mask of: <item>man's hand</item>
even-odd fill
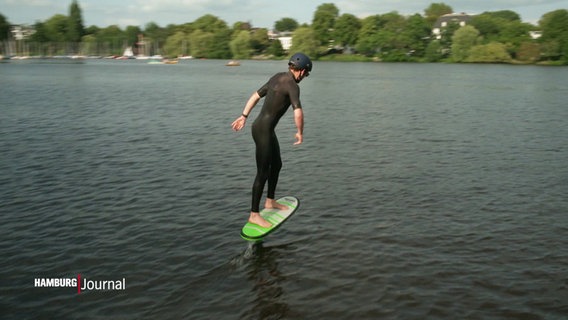
[[[295,134],[296,142],[295,141],[294,145],[298,145],[302,143],[303,141],[303,135],[298,132],[298,133]]]
[[[244,127],[246,122],[246,118],[243,116],[241,116],[235,120],[232,124],[232,129],[235,131],[239,131]]]

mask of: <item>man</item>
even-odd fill
[[[259,206],[265,184],[268,180],[267,198],[265,204],[265,208],[285,210],[287,207],[276,202],[275,191],[282,163],[280,153],[279,144],[274,130],[279,120],[291,104],[294,111],[294,118],[297,129],[295,146],[303,143],[303,131],[304,123],[302,107],[299,99],[300,91],[298,84],[301,80],[308,76],[312,68],[312,63],[309,57],[301,53],[296,53],[290,59],[288,64],[289,68],[287,72],[278,73],[274,76],[248,99],[243,112],[232,124],[233,130],[238,131],[244,127],[249,114],[262,97],[266,97],[262,108],[252,127],[252,134],[256,147],[256,156],[257,172],[252,191],[252,200],[251,211],[248,222],[267,228],[272,224],[260,216]]]

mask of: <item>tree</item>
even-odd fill
[[[442,28],[441,33],[440,43],[442,50],[444,54],[450,51],[451,49],[454,34],[461,26],[456,22],[450,22],[446,27]]]
[[[292,18],[283,18],[277,21],[276,21],[274,25],[274,29],[279,32],[289,31],[293,31],[297,29],[299,26],[298,22]]]
[[[269,54],[275,57],[281,57],[285,55],[285,52],[280,41],[276,39],[277,40],[272,40],[268,49],[267,50],[268,54]]]
[[[519,48],[521,43],[530,40],[529,32],[533,27],[527,23],[523,23],[515,12],[504,10],[503,11],[491,12],[485,12],[472,18],[469,25],[474,26],[479,32],[482,38],[483,44],[488,44],[494,42],[502,43],[506,45],[510,54],[515,55]]]
[[[432,3],[431,5],[424,10],[426,20],[430,27],[433,27],[438,18],[442,16],[443,15],[453,13],[453,9],[448,5],[444,3]]]
[[[410,42],[409,44],[409,48],[413,53],[413,55],[420,57],[424,55],[432,31],[427,21],[424,17],[419,14],[414,15],[407,18],[407,19],[405,28],[403,32]]]
[[[30,39],[32,42],[45,43],[49,42],[50,40],[50,36],[49,36],[46,24],[38,21],[34,24],[34,28],[35,32],[31,35]]]
[[[504,20],[512,22],[513,21],[521,21],[521,18],[519,14],[513,11],[509,10],[503,10],[499,11],[491,12],[489,14],[494,17],[496,18],[500,18]]]
[[[214,41],[214,36],[212,33],[203,31],[199,29],[193,32],[190,36],[190,41],[191,55],[197,58],[203,58],[207,57],[209,51],[213,41]]]
[[[358,40],[356,45],[356,49],[358,52],[367,56],[372,56],[377,52],[379,45],[377,35],[380,25],[380,16],[376,15],[370,16],[362,20],[362,25],[358,35]]]
[[[332,38],[332,34],[335,24],[335,20],[337,19],[339,12],[338,8],[332,3],[325,3],[318,6],[314,14],[312,22],[312,29],[317,39],[321,45],[327,46]]]
[[[249,31],[243,30],[238,33],[238,34],[230,43],[230,47],[233,58],[238,59],[246,59],[250,58],[252,50],[251,45],[250,47],[251,37]]]
[[[231,53],[229,43],[231,40],[231,29],[227,26],[226,22],[215,16],[210,14],[208,14],[199,18],[192,23],[192,26],[195,30],[190,37],[191,41],[192,55],[196,57],[222,59],[231,58]]]
[[[511,56],[509,54],[505,45],[497,42],[493,42],[488,44],[473,46],[469,51],[468,57],[465,61],[469,62],[494,63],[499,63],[508,62],[511,60]]]
[[[82,36],[86,34],[85,33],[82,16],[81,9],[78,4],[76,0],[73,0],[70,6],[69,11],[68,24],[67,31],[66,35],[67,41],[76,43],[81,41]]]
[[[48,38],[50,42],[62,43],[66,41],[67,37],[67,32],[69,24],[68,19],[65,15],[60,14],[56,14],[50,18],[45,22],[46,32]]]
[[[452,39],[452,47],[451,45],[452,55],[451,53],[452,59],[456,62],[463,62],[468,58],[470,49],[477,44],[478,39],[479,35],[479,31],[472,26],[467,25],[462,27],[456,31]]]
[[[93,25],[89,26],[90,27],[85,28],[85,34],[88,35],[95,35],[102,29],[97,26]]]
[[[313,59],[318,56],[318,52],[319,42],[316,36],[315,31],[308,27],[300,27],[293,33],[291,52],[302,52],[309,56]]]
[[[4,15],[0,14],[0,41],[7,40],[10,32],[10,24],[9,22]]]
[[[177,31],[176,33],[168,37],[164,45],[163,49],[165,54],[169,57],[177,57],[187,55],[189,48],[188,49],[189,38],[185,32],[181,31]]]
[[[469,24],[477,29],[482,37],[488,41],[496,41],[503,26],[505,21],[499,18],[497,18],[486,12],[475,16],[470,20]]]
[[[335,24],[335,28],[333,34],[333,38],[335,39],[335,43],[342,46],[353,46],[357,41],[358,34],[361,27],[361,23],[358,18],[351,14],[343,14],[336,20]]]
[[[410,50],[408,49],[410,41],[407,34],[404,33],[406,21],[405,17],[395,11],[388,13],[379,16],[379,21],[380,27],[375,35],[382,59],[388,61],[401,61],[407,58],[406,53]]]
[[[229,44],[231,40],[231,30],[227,28],[214,32],[213,41],[209,53],[207,57],[214,59],[226,59],[231,57],[231,53]]]
[[[534,63],[538,61],[539,62],[541,49],[539,44],[534,42],[525,42],[521,44],[516,56],[518,60],[523,61]]]
[[[196,29],[203,30],[201,31],[207,32],[216,33],[220,31],[227,30],[229,29],[226,22],[215,16],[210,14],[205,15],[200,17],[191,24]]]
[[[541,42],[544,44],[547,49],[547,54],[550,59],[562,59],[568,62],[568,10],[560,9],[545,14],[539,22],[542,32]],[[554,56],[554,51],[558,54]]]
[[[268,36],[268,30],[263,28],[259,29],[257,29],[252,32],[250,39],[250,46],[253,51],[253,54],[262,54],[270,45],[270,44]]]
[[[429,62],[436,62],[440,61],[443,57],[442,48],[439,40],[432,40],[428,45],[425,50],[425,52],[424,56],[426,61]]]
[[[124,48],[124,43],[126,40],[124,32],[116,25],[112,25],[107,27],[100,30],[96,35],[97,42],[98,42],[103,46],[103,50],[105,54],[118,55],[122,55]]]
[[[139,26],[127,26],[124,32],[127,43],[128,46],[132,46],[138,42],[138,38],[142,31]]]

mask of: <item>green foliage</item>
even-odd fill
[[[321,57],[319,60],[324,61],[328,61],[347,62],[369,62],[373,61],[373,59],[362,55],[354,54],[332,54]]]
[[[469,24],[473,26],[479,31],[481,36],[484,38],[486,43],[492,42],[515,43],[519,43],[528,38],[531,27],[530,25],[521,22],[517,15],[511,12],[508,18],[506,14],[510,11],[499,11],[497,12],[487,12],[473,17]]]
[[[96,37],[92,34],[88,34],[84,36],[83,36],[81,40],[81,52],[84,52],[92,54],[99,54],[97,46],[97,41]]]
[[[539,22],[542,32],[542,36],[541,41],[545,50],[544,56],[548,59],[553,60],[561,60],[568,61],[568,10],[563,9],[557,10],[545,14]]]
[[[393,12],[380,15],[373,15],[360,19],[349,13],[340,14],[334,3],[323,3],[316,8],[311,25],[305,24],[299,27],[297,21],[289,17],[280,19],[274,26],[277,31],[294,31],[292,51],[301,51],[317,59],[332,46],[348,47],[355,50],[356,54],[344,55],[346,60],[373,59],[379,58],[383,61],[411,61],[504,62],[510,61],[531,63],[568,64],[568,10],[562,9],[549,12],[542,16],[538,27],[521,21],[521,17],[515,12],[508,10],[485,12],[472,18],[464,28],[454,22],[441,29],[441,39],[432,39],[431,27],[438,18],[453,11],[449,5],[440,2],[430,4],[424,11],[424,16],[417,14],[408,16]],[[48,55],[77,53],[103,55],[121,55],[125,47],[134,47],[134,53],[174,56],[190,54],[199,58],[229,58],[233,56],[239,59],[268,54],[278,58],[285,55],[280,41],[269,40],[267,29],[255,29],[247,22],[237,22],[230,29],[226,22],[211,14],[204,15],[194,21],[178,25],[171,24],[163,28],[151,21],[142,29],[136,26],[128,26],[124,29],[114,26],[85,28],[78,0],[70,0],[68,16],[57,14],[44,21],[37,21],[34,25],[35,31],[26,42],[34,42],[25,47],[35,51],[28,54],[43,54]],[[0,44],[10,36],[10,25],[6,18],[0,13]],[[542,31],[542,38],[535,40],[530,38],[529,31]],[[343,60],[335,55],[325,59]]]
[[[68,25],[66,35],[66,40],[70,42],[80,42],[83,35],[85,34],[81,9],[80,8],[76,0],[73,0],[72,4],[70,5],[68,21]]]
[[[212,46],[214,39],[214,34],[210,32],[206,32],[199,29],[193,32],[190,37],[190,41],[191,55],[197,58],[206,58]]]
[[[442,60],[443,56],[442,46],[441,45],[439,41],[435,40],[429,43],[425,51],[425,56],[424,54],[425,61],[430,62],[437,62]]]
[[[472,26],[467,25],[457,30],[452,38],[451,54],[451,58],[456,62],[464,62],[468,58],[471,48],[477,44],[479,36],[479,31]]]
[[[292,48],[290,48],[290,52],[302,52],[307,55],[313,59],[315,59],[318,55],[319,42],[316,36],[315,31],[310,28],[306,27],[299,27],[293,34]]]
[[[268,31],[269,30],[261,28],[263,29],[257,29],[253,31],[250,37],[250,46],[252,50],[252,54],[256,55],[261,54],[266,51],[269,46],[270,46],[270,42],[268,36]]]
[[[525,42],[520,45],[520,46],[517,53],[517,59],[521,61],[533,63],[537,62],[540,58],[541,49],[539,44],[535,42]]]
[[[207,32],[213,33],[222,32],[229,29],[226,22],[215,16],[210,14],[206,14],[193,22],[193,27],[202,31]]]
[[[267,50],[267,53],[275,57],[281,57],[285,55],[286,54],[284,50],[280,41],[278,40],[272,40],[271,42],[270,40],[270,45]]]
[[[434,25],[438,18],[442,16],[443,15],[453,13],[453,9],[448,5],[444,3],[432,3],[431,5],[424,10],[425,15],[427,24],[431,27],[434,26]]]
[[[354,45],[357,41],[359,31],[361,27],[361,22],[358,18],[351,14],[343,14],[336,20],[335,24],[335,28],[333,32],[333,37],[336,44],[344,46],[350,46]]]
[[[431,29],[426,19],[422,16],[416,13],[415,15],[408,17],[406,22],[405,27],[403,32],[409,41],[408,48],[413,51],[413,55],[419,56],[423,56],[428,45],[431,33]]]
[[[440,45],[441,45],[443,51],[450,51],[450,49],[452,45],[453,37],[455,33],[460,27],[459,23],[454,22],[450,22],[445,28],[442,28],[441,33]]]
[[[358,39],[356,46],[356,50],[360,53],[366,56],[371,56],[375,54],[378,50],[379,44],[379,40],[377,34],[380,29],[380,15],[374,15],[363,19],[361,29],[359,30]]]
[[[9,22],[4,15],[0,14],[0,41],[2,41],[8,38],[8,36],[10,29],[10,24]]]
[[[469,56],[464,60],[468,62],[485,63],[502,63],[511,61],[511,57],[507,51],[506,46],[501,43],[493,42],[488,44],[473,46],[469,51]]]
[[[102,29],[97,33],[96,37],[98,42],[102,43],[105,50],[107,54],[117,55],[121,55],[123,53],[124,47],[126,40],[124,32],[116,25],[112,25]]]
[[[213,39],[214,42],[206,58],[217,59],[226,59],[231,58],[231,53],[229,43],[231,39],[231,33],[229,29],[225,29],[227,30],[222,30],[215,33]]]
[[[396,60],[398,61],[398,54],[402,49],[406,48],[409,42],[407,35],[403,31],[405,28],[405,18],[396,12],[392,12],[379,16],[379,29],[376,34],[376,39],[384,60],[387,55],[393,55],[393,51],[396,52],[395,56],[397,56]]]
[[[127,46],[131,46],[135,44],[138,40],[138,35],[142,34],[142,30],[137,26],[127,26],[124,32],[127,43],[126,44]]]
[[[314,14],[311,28],[312,28],[317,39],[321,45],[326,46],[328,45],[330,40],[332,40],[332,30],[334,29],[335,21],[339,15],[339,11],[335,4],[331,3],[325,3],[318,6]]]
[[[411,61],[424,54],[431,31],[423,17],[417,14],[409,17],[402,16],[396,12],[391,12],[386,14],[367,17],[363,20],[358,37],[356,48],[359,53],[368,56],[372,56],[378,54],[383,61]]]
[[[35,33],[32,35],[30,40],[34,42],[42,43],[49,42],[51,38],[47,29],[46,23],[40,22],[36,22],[35,26],[34,24]]]
[[[181,31],[177,31],[176,33],[168,37],[164,45],[163,49],[165,56],[170,57],[176,57],[188,55],[189,51],[189,44],[190,40],[188,36],[185,32]]]
[[[509,10],[500,10],[502,11],[489,12],[485,13],[490,15],[495,18],[499,18],[510,22],[516,21],[520,22],[522,20],[521,19],[520,15],[513,11]]]
[[[46,34],[48,35],[49,41],[54,42],[66,42],[66,35],[68,28],[68,18],[64,15],[60,14],[56,14],[49,19],[45,22]]]
[[[274,25],[274,29],[279,32],[289,31],[293,31],[297,29],[299,26],[298,22],[295,19],[291,18],[283,18],[277,21],[276,21]]]
[[[238,33],[238,34],[230,43],[230,47],[233,58],[238,59],[249,59],[251,55],[252,50],[251,45],[251,37],[249,31],[243,30]]]

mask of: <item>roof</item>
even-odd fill
[[[468,22],[472,19],[473,15],[469,15],[465,13],[454,13],[450,14],[447,14],[439,17],[435,23],[433,28],[441,28],[442,26],[445,21],[446,25],[452,22],[459,23],[464,22]]]

